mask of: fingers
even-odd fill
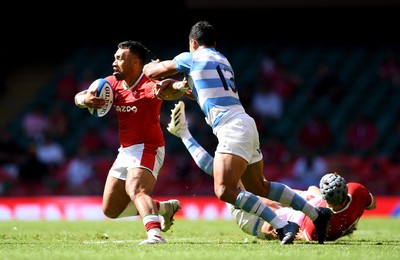
[[[155,91],[154,89],[154,94],[158,99],[162,100],[164,99],[164,95],[162,90],[160,89],[156,89]]]
[[[159,99],[162,100],[164,99],[164,95],[163,92],[168,85],[169,84],[165,84],[165,81],[161,81],[156,83],[153,85],[153,91],[154,95]]]
[[[90,96],[85,99],[86,101],[85,103],[87,107],[94,109],[99,109],[103,107],[106,103],[106,99],[93,96]]]
[[[84,98],[86,106],[93,109],[99,109],[103,107],[106,103],[106,99],[105,98],[101,98],[96,96],[96,89],[92,90],[88,90],[85,95],[85,98]]]
[[[106,100],[104,98],[100,98],[94,97],[91,101],[90,103],[92,104],[92,108],[99,109],[103,107],[106,103]]]

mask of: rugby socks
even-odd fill
[[[150,214],[145,216],[144,216],[142,220],[146,229],[146,230],[148,237],[148,238],[157,237],[161,238],[162,237],[161,232],[161,226],[160,219],[158,215]]]
[[[278,229],[283,227],[288,224],[287,221],[283,220],[277,216],[277,214],[263,203],[257,196],[249,192],[245,191],[241,191],[238,195],[234,205],[237,208],[239,208],[251,214],[259,217],[271,224],[274,228]]]
[[[268,197],[267,198],[291,207],[296,210],[302,211],[305,214],[313,221],[318,217],[318,213],[317,208],[313,206],[309,203],[302,197],[296,193],[296,192],[286,185],[281,183],[275,182],[270,182],[270,187]]]
[[[199,144],[191,135],[189,131],[185,131],[183,138],[182,136],[182,141],[185,146],[194,160],[197,166],[206,173],[211,176],[212,176],[213,168],[213,157],[201,146]]]

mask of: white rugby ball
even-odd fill
[[[102,117],[108,113],[111,108],[113,104],[114,98],[114,93],[112,88],[109,82],[102,78],[100,78],[96,80],[89,86],[88,90],[91,91],[96,90],[96,96],[99,97],[106,99],[106,104],[100,109],[94,109],[88,108],[89,111],[93,116],[98,117]]]

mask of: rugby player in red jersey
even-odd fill
[[[356,229],[358,222],[365,210],[371,210],[376,208],[376,202],[373,196],[366,187],[359,183],[352,182],[346,183],[343,177],[335,173],[328,173],[321,178],[320,183],[320,187],[315,194],[316,198],[321,198],[319,205],[326,207],[327,206],[332,209],[333,213],[327,233],[326,240],[331,241],[337,240],[339,238],[353,233]],[[299,239],[306,240],[316,240],[317,236],[316,231],[312,222],[309,218],[304,218],[302,224],[301,222]]]
[[[125,41],[118,44],[118,48],[114,56],[114,60],[112,64],[113,74],[105,78],[113,88],[114,94],[113,106],[116,112],[118,120],[120,147],[116,158],[108,174],[104,189],[102,205],[104,214],[110,218],[117,218],[140,215],[145,226],[148,238],[139,244],[154,244],[166,242],[161,233],[167,231],[173,223],[174,214],[180,209],[180,202],[176,200],[170,200],[163,202],[155,201],[151,196],[160,170],[164,162],[165,150],[165,143],[160,123],[160,112],[162,104],[162,100],[156,97],[153,92],[154,81],[149,80],[142,72],[144,64],[152,59],[153,55],[144,45],[136,41]],[[86,90],[75,94],[75,104],[80,108],[101,109],[105,104],[105,99],[96,97],[95,93]],[[170,80],[171,84],[175,84],[175,80]]]

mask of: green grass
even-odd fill
[[[237,259],[339,259],[400,259],[400,218],[367,218],[361,219],[357,230],[351,237],[347,237],[320,245],[315,242],[296,242],[292,245],[281,246],[277,240],[271,241],[264,241],[256,239],[242,232],[234,222],[227,220],[209,221],[205,220],[197,221],[192,221],[177,219],[174,226],[164,235],[169,243],[158,245],[137,245],[146,238],[145,230],[140,220],[76,221],[6,221],[0,222],[0,259],[93,259],[161,259],[165,260],[174,259],[224,259],[228,260]]]

